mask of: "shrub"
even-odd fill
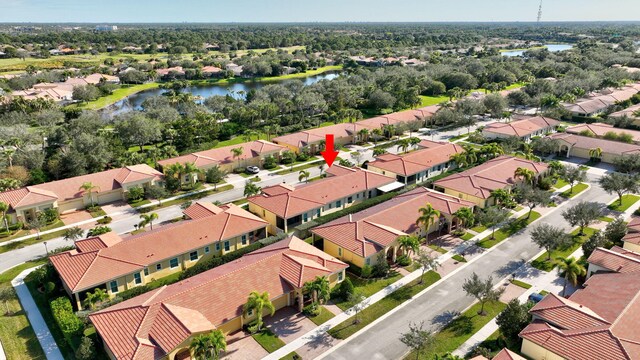
[[[72,346],[74,339],[80,336],[83,326],[83,322],[74,314],[72,305],[70,301],[67,297],[59,297],[50,302],[50,306],[53,316],[58,326],[62,332],[67,342]]]
[[[546,191],[550,190],[553,185],[553,180],[549,177],[545,177],[539,181],[538,186],[541,189]]]
[[[297,155],[297,161],[307,161],[309,159],[309,155],[305,152],[301,152],[301,153]]]
[[[386,260],[385,256],[386,255],[382,252],[378,254],[376,263],[373,267],[372,269],[372,273],[374,277],[381,277],[379,278],[385,277],[389,274],[390,268],[390,267]]]
[[[54,283],[50,281],[48,282],[46,282],[44,286],[44,292],[47,294],[51,294],[55,289],[55,283]]]
[[[80,342],[79,346],[75,352],[75,356],[77,360],[90,360],[95,358],[95,353],[93,341],[88,337],[83,337]]]
[[[316,316],[320,314],[321,310],[317,303],[313,302],[312,303],[308,305],[303,308],[303,314],[307,316]]]
[[[98,226],[94,228],[89,230],[87,234],[87,237],[91,237],[101,235],[110,232],[112,229],[110,227],[104,226]]]
[[[337,286],[335,292],[334,291],[335,296],[336,296],[342,299],[349,299],[349,297],[354,291],[354,287],[350,279],[347,277]]]
[[[276,159],[275,157],[270,155],[271,156],[268,156],[264,159],[263,168],[268,170],[271,169],[275,168],[277,165]]]
[[[412,261],[410,257],[406,255],[402,255],[397,258],[397,264],[404,267],[410,265]]]
[[[165,198],[169,195],[168,191],[164,187],[157,185],[153,185],[146,188],[145,193],[145,198],[149,199],[153,199],[157,200]]]
[[[244,173],[245,172],[245,168],[239,167],[233,169],[233,173],[238,174]]]
[[[52,223],[59,219],[59,214],[57,209],[55,208],[47,208],[49,209],[45,209],[42,213],[42,215],[47,223]]]
[[[129,202],[134,202],[139,200],[143,198],[145,194],[144,189],[144,188],[140,186],[136,186],[129,189],[127,194],[127,198]]]
[[[104,225],[108,224],[112,222],[112,218],[108,216],[105,216],[96,221],[99,224]]]
[[[360,275],[363,278],[369,278],[372,276],[373,270],[371,266],[366,264],[361,268]]]

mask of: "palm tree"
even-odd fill
[[[198,178],[197,176],[202,173],[202,170],[195,165],[195,163],[187,162],[186,161],[183,168],[184,174],[191,176],[195,174],[196,175],[196,179]],[[193,181],[191,183],[193,186]]]
[[[317,276],[315,279],[304,284],[303,291],[312,293],[313,302],[322,304],[329,300],[330,294],[330,287],[328,279],[324,276]]]
[[[99,185],[98,187],[94,185],[90,182],[85,182],[78,188],[84,193],[82,194],[87,194],[89,198],[91,206],[92,207],[94,206],[93,197],[93,191],[100,191]]]
[[[7,217],[7,213],[9,209],[9,205],[7,203],[1,202],[0,203],[0,214],[1,212],[3,222],[7,232],[9,232],[9,226]]]
[[[365,128],[364,128],[360,130],[359,129],[358,133],[360,140],[363,142],[367,141],[369,133],[369,130]]]
[[[92,310],[94,309],[96,304],[103,301],[108,299],[109,297],[105,289],[99,288],[98,288],[92,293],[88,293],[86,294],[86,298],[84,301],[84,305]]]
[[[386,134],[389,139],[393,139],[393,138],[395,134],[395,130],[396,130],[394,125],[384,125],[384,129]]]
[[[424,230],[425,234],[425,237],[428,241],[428,231],[431,226],[437,222],[441,215],[439,211],[433,208],[431,204],[427,203],[425,207],[422,207],[418,210],[420,214],[416,221],[417,226],[423,225]]]
[[[190,348],[193,358],[197,360],[219,359],[221,351],[226,351],[226,341],[224,333],[218,329],[212,331],[208,334],[201,334],[195,337],[190,344]]]
[[[578,282],[578,277],[586,274],[586,271],[583,265],[582,265],[574,258],[564,258],[558,257],[557,260],[559,273],[564,279],[563,289],[562,296],[565,297],[566,286],[569,281],[573,286],[576,286]]]
[[[499,204],[503,206],[509,206],[513,203],[513,199],[512,195],[508,190],[504,189],[496,189],[491,192],[491,196],[495,199],[496,204]]]
[[[255,311],[256,315],[256,326],[255,330],[260,331],[262,327],[263,323],[262,316],[263,318],[263,311],[265,308],[269,310],[271,317],[275,312],[275,308],[273,304],[270,300],[269,292],[260,293],[256,291],[252,291],[243,307],[243,315],[246,317],[250,311]]]
[[[74,242],[79,239],[83,237],[84,233],[84,230],[77,226],[66,229],[63,234],[63,236],[64,240],[68,241],[72,241]]]
[[[233,159],[239,158],[243,153],[243,147],[238,147],[236,148],[232,148],[231,150]]]
[[[209,337],[205,334],[200,334],[193,339],[189,347],[192,355],[195,360],[208,359],[209,353]]]
[[[455,153],[457,154],[453,154],[450,156],[450,160],[456,163],[457,167],[461,168],[465,167],[470,164],[467,163],[467,155],[464,153]]]
[[[416,252],[418,251],[420,243],[419,242],[418,238],[416,236],[408,235],[401,235],[403,236],[399,236],[396,240],[403,251],[403,255],[409,256],[409,255],[411,251]]]
[[[211,349],[212,355],[213,360],[219,360],[221,351],[226,351],[226,341],[224,333],[218,329],[213,331],[208,335],[209,341],[209,345]]]
[[[525,183],[532,184],[535,178],[535,172],[532,170],[525,168],[519,167],[515,170],[514,174],[514,178],[518,179],[518,178],[522,179]]]
[[[249,180],[245,182],[244,193],[244,197],[249,197],[260,194],[261,190],[263,189],[254,183]]]
[[[156,147],[149,148],[146,152],[147,157],[151,159],[154,164],[156,164],[157,160],[161,157],[162,153],[162,151]]]
[[[376,128],[371,131],[372,137],[373,137],[374,145],[377,145],[377,141],[383,136],[383,132],[382,129],[378,128]]]
[[[480,150],[480,153],[486,158],[494,158],[500,155],[504,154],[504,149],[499,144],[495,143],[491,143],[489,144],[483,145]]]
[[[158,214],[156,213],[152,213],[148,214],[141,214],[139,218],[143,219],[139,224],[140,228],[144,228],[147,224],[150,225],[151,230],[153,230],[153,221],[157,220],[158,218]]]
[[[592,159],[600,160],[602,156],[602,149],[599,147],[597,147],[589,150],[589,154]]]
[[[306,181],[307,183],[310,176],[310,172],[305,170],[301,170],[299,173],[299,178],[298,178],[300,182],[304,179],[305,179],[305,183]]]
[[[453,214],[457,219],[458,219],[461,225],[461,227],[466,228],[470,226],[473,226],[475,219],[474,214],[471,208],[467,207],[463,207],[459,209]]]
[[[410,146],[410,143],[408,139],[402,139],[397,142],[397,146],[398,150],[403,152],[407,153]]]

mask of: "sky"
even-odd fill
[[[97,23],[166,22],[438,22],[461,21],[536,21],[539,0],[349,0],[126,0],[0,0],[0,22],[88,22]],[[543,21],[640,21],[640,0],[543,0]]]

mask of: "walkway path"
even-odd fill
[[[29,291],[23,279],[38,267],[34,267],[23,271],[15,278],[11,282],[16,292],[22,307],[26,314],[31,325],[48,360],[64,360],[64,359],[42,316]]]

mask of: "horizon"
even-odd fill
[[[60,0],[53,2],[46,0],[3,0],[3,11],[0,15],[0,23],[121,23],[125,24],[146,23],[337,23],[353,22],[374,23],[428,23],[469,22],[473,23],[536,22],[540,0],[488,0],[482,3],[472,0],[459,0],[455,5],[431,1],[417,0],[407,0],[391,3],[384,0],[369,0],[365,6],[353,0],[327,0],[322,5],[286,0],[244,0],[231,3],[225,2],[214,4],[206,0],[185,0],[178,6],[170,0],[157,0],[152,3],[143,1],[112,0],[107,6],[96,1]],[[547,1],[542,4],[543,12],[542,19],[544,23],[567,22],[638,22],[637,15],[640,11],[640,2],[633,0],[612,0],[605,4],[600,0],[567,0],[552,2]]]

